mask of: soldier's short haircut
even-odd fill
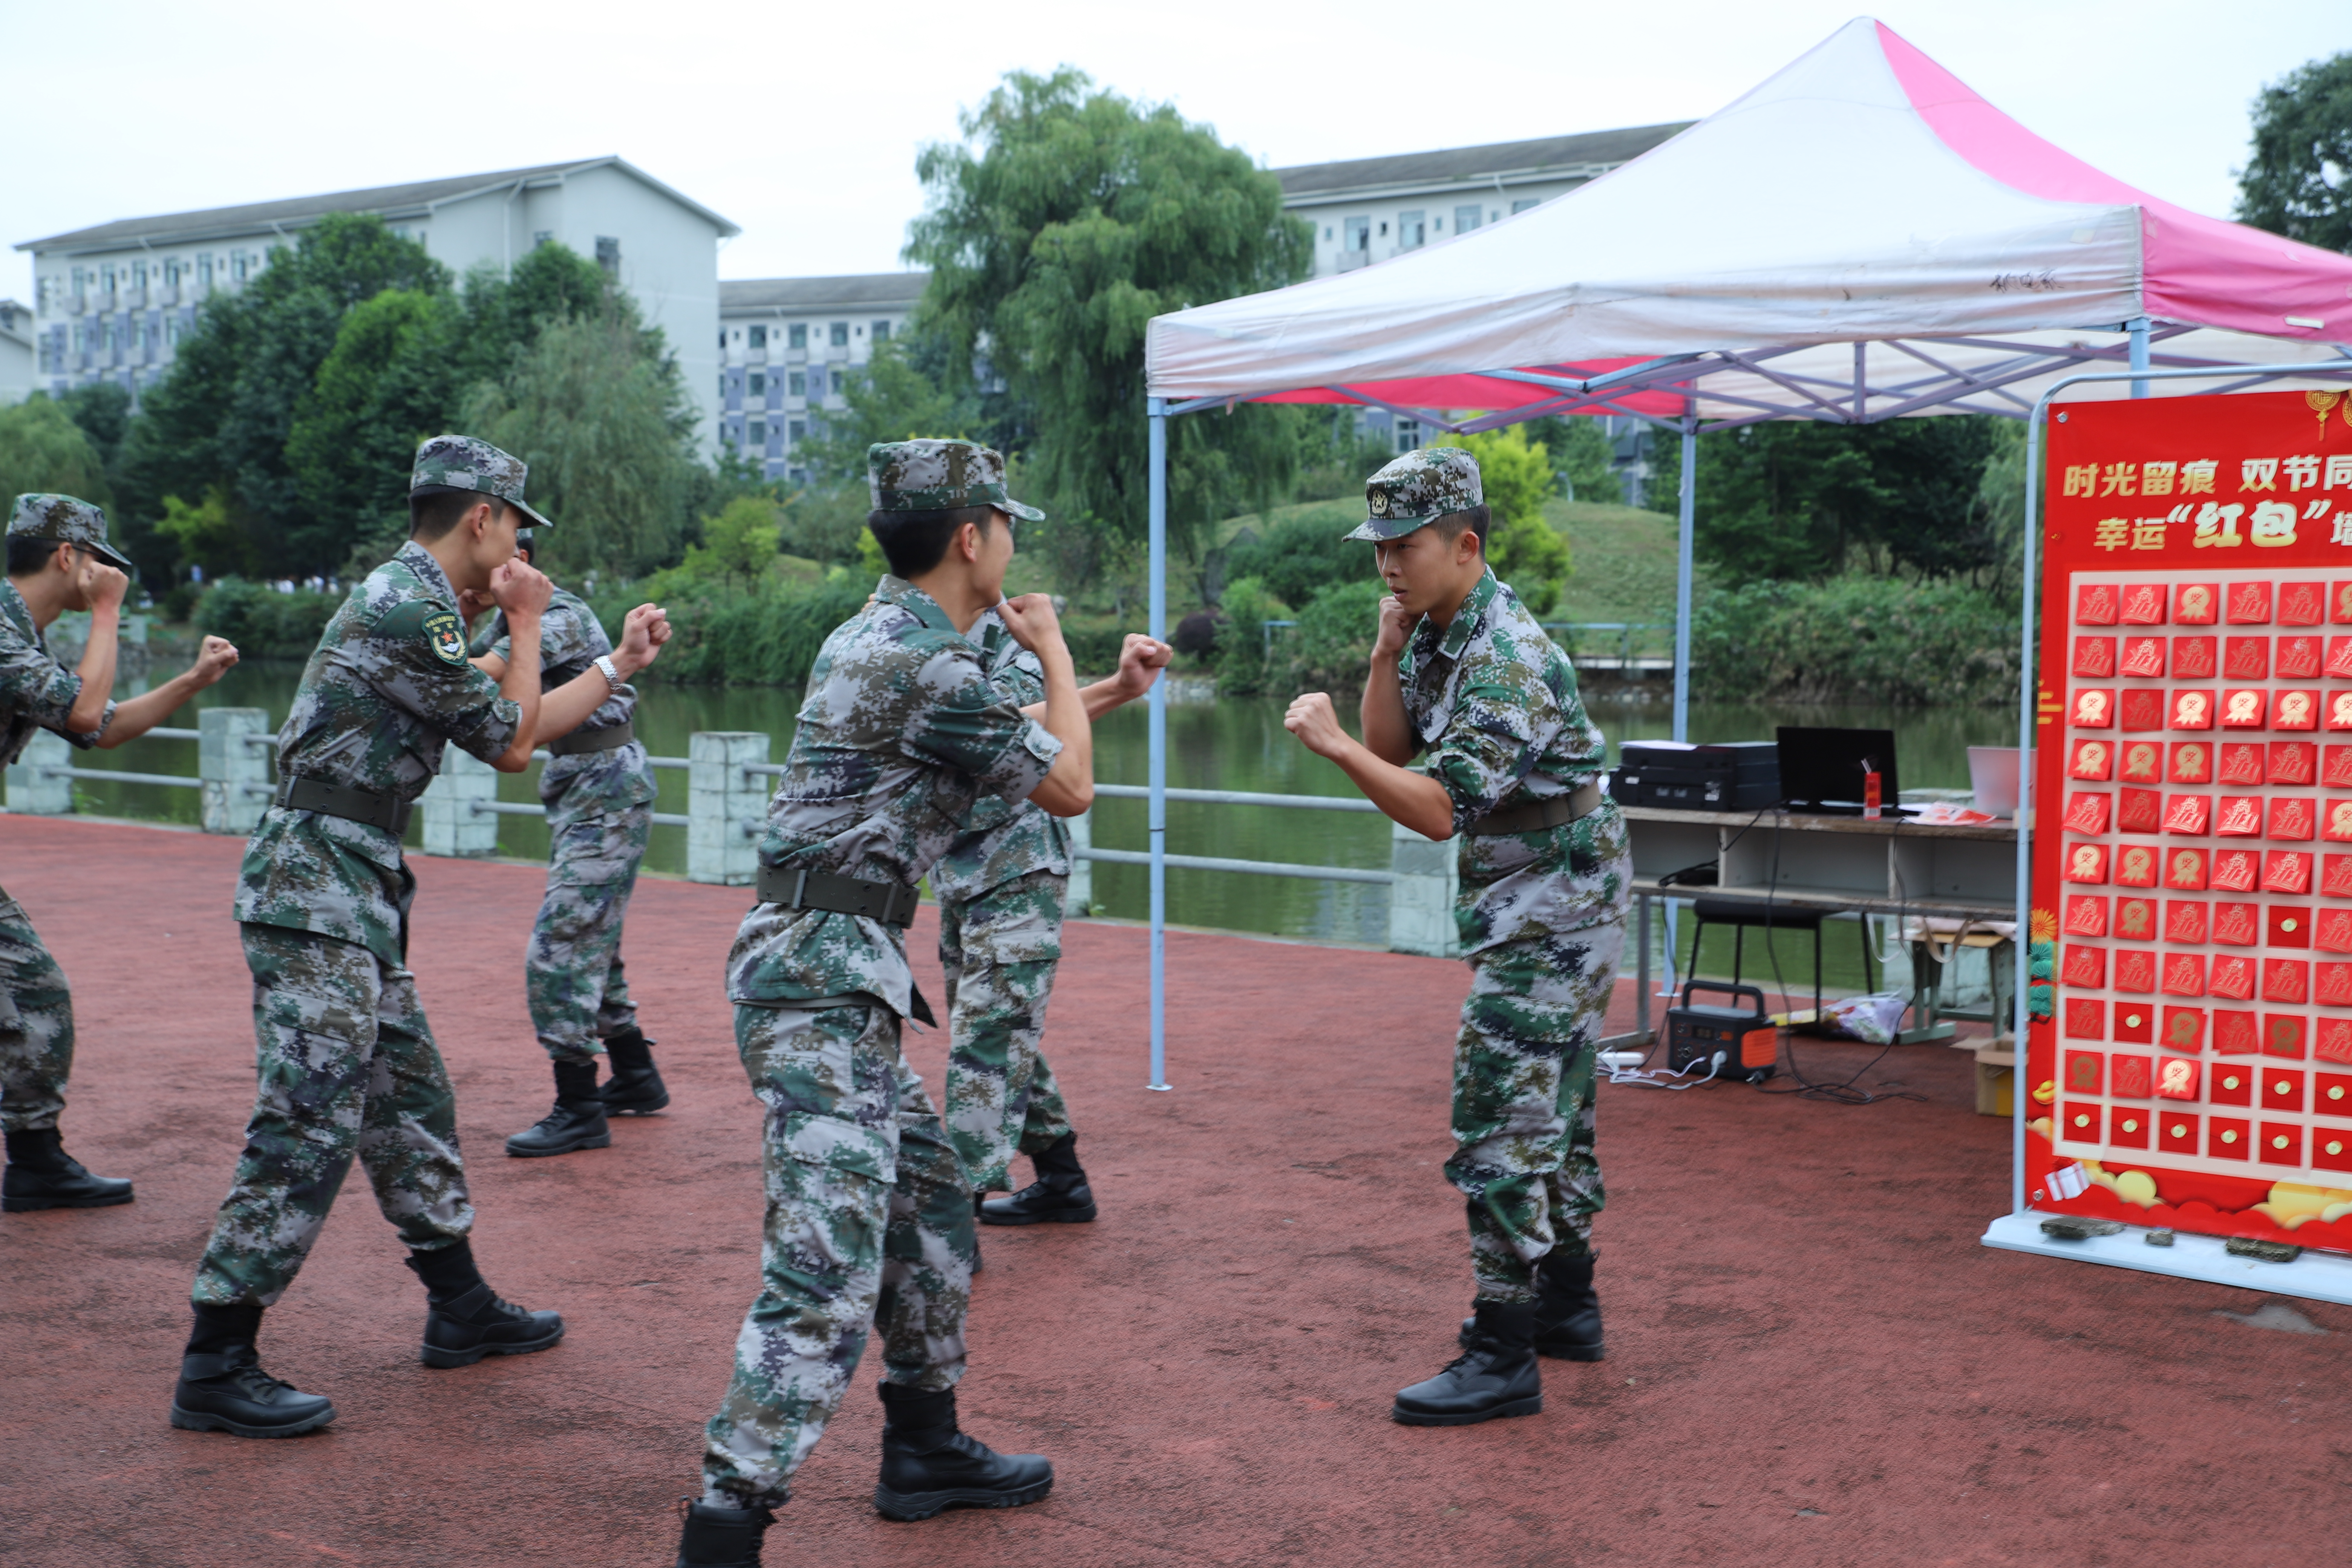
[[[421,486],[410,493],[411,538],[429,544],[444,537],[478,504],[488,501],[493,508],[493,519],[503,515],[508,504],[494,494],[471,489],[447,486]]]
[[[909,580],[936,567],[944,557],[949,542],[960,528],[968,523],[985,531],[998,508],[983,504],[959,508],[917,510],[875,510],[869,513],[868,525],[896,576]]]
[[[33,575],[41,570],[54,552],[68,542],[50,539],[9,537],[6,547],[5,574],[10,578]]]
[[[1475,532],[1479,539],[1482,554],[1489,536],[1490,511],[1488,504],[1483,502],[1475,507],[1444,514],[1432,520],[1426,526],[1445,542],[1451,545],[1465,531]]]

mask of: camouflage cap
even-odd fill
[[[868,455],[870,488],[874,510],[894,511],[942,510],[985,504],[995,506],[1025,521],[1042,521],[1045,513],[1008,498],[1003,456],[996,451],[969,441],[954,439],[916,439],[869,446]]]
[[[474,490],[492,496],[520,510],[533,526],[552,527],[552,523],[528,505],[524,499],[528,465],[485,441],[447,433],[423,441],[416,450],[412,475],[412,491],[433,485]]]
[[[1368,520],[1344,539],[1380,542],[1400,538],[1442,516],[1476,507],[1484,501],[1478,463],[1470,452],[1456,447],[1433,447],[1406,453],[1382,468],[1367,480]]]
[[[67,542],[87,550],[125,572],[136,571],[131,561],[109,544],[106,518],[99,507],[73,497],[53,493],[28,493],[16,496],[7,526],[7,538]]]

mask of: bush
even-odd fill
[[[1692,652],[1695,694],[1708,700],[1768,700],[1798,703],[1868,702],[1898,706],[1946,703],[2000,704],[2016,699],[2019,635],[2012,605],[1957,581],[1917,583],[1874,576],[1846,576],[1814,584],[1768,580],[1706,595],[1694,615]]]
[[[1213,657],[1221,695],[1252,695],[1265,691],[1269,682],[1267,651],[1262,623],[1267,619],[1288,618],[1287,606],[1267,593],[1262,579],[1250,575],[1229,583],[1225,589],[1223,606],[1229,619],[1215,642]]]
[[[308,592],[282,593],[267,585],[228,576],[210,586],[196,605],[194,618],[199,631],[228,639],[247,657],[308,658],[330,620],[344,600],[341,595]]]
[[[1379,603],[1388,591],[1381,582],[1374,580],[1351,582],[1323,589],[1297,616],[1298,626],[1286,642],[1275,645],[1277,658],[1286,654],[1292,683],[1301,689],[1334,686],[1355,689],[1363,683],[1379,622]]]
[[[756,593],[715,586],[666,604],[675,633],[659,660],[646,675],[677,684],[760,685],[796,689],[803,685],[826,637],[864,605],[873,588],[869,579],[841,570],[812,584],[781,584]],[[609,635],[617,639],[626,610],[646,600],[643,592],[620,587],[598,594],[593,603]]]
[[[1256,578],[1272,596],[1292,605],[1306,605],[1318,591],[1337,584],[1365,579],[1373,570],[1370,546],[1342,542],[1349,524],[1335,527],[1328,512],[1308,512],[1280,519],[1244,542],[1239,538],[1225,549],[1227,579]]]

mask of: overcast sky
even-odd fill
[[[1490,0],[1477,5],[1229,0],[1150,6],[1011,0],[984,4],[640,4],[482,0],[452,10],[279,0],[218,5],[110,0],[101,23],[76,5],[5,5],[16,153],[0,190],[0,237],[13,243],[109,220],[617,153],[742,226],[719,258],[725,278],[892,270],[922,195],[911,170],[919,146],[957,135],[957,117],[1009,69],[1075,65],[1119,92],[1173,104],[1272,167],[1704,117],[1854,16],[1849,2],[1681,0],[1673,5]],[[2305,61],[2352,47],[2352,5],[2170,0],[1888,0],[1874,14],[2032,130],[2138,187],[2197,210],[2228,216],[2257,89]],[[30,257],[0,252],[0,294],[30,300]],[[1838,157],[1833,146],[1788,177],[1816,178]]]

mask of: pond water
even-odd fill
[[[1337,767],[1306,752],[1282,728],[1284,699],[1250,698],[1171,706],[1169,784],[1177,787],[1357,797]],[[1168,875],[1168,917],[1174,923],[1311,939],[1386,945],[1386,890],[1383,887],[1171,868]],[[1997,707],[1906,711],[1866,707],[1780,708],[1734,704],[1694,704],[1689,732],[1695,741],[1769,739],[1780,723],[1879,726],[1895,730],[1905,787],[1967,788],[1966,747],[2014,743],[2015,714]],[[1169,805],[1169,852],[1381,869],[1390,862],[1391,825],[1370,815],[1178,803]],[[656,755],[684,756],[694,731],[765,731],[774,737],[771,756],[781,761],[790,738],[798,694],[772,689],[647,686],[638,709],[638,732]],[[79,809],[99,815],[190,823],[198,819],[195,790],[78,779]],[[193,706],[259,706],[281,722],[299,679],[299,663],[257,660],[240,666]],[[1147,712],[1139,703],[1111,714],[1097,728],[1097,777],[1105,784],[1147,784]],[[82,766],[195,776],[194,741],[143,740],[116,750],[78,755]],[[1148,872],[1143,867],[1096,864],[1094,883],[1097,911],[1118,918],[1147,918]],[[1667,704],[1596,701],[1591,712],[1612,743],[1666,737],[1672,730]],[[1145,802],[1102,799],[1093,813],[1094,842],[1104,848],[1147,849]],[[549,836],[537,818],[499,817],[501,853],[543,860]],[[684,874],[685,829],[656,827],[646,864],[651,871]],[[659,770],[660,811],[685,813],[688,781],[683,771]],[[500,799],[536,802],[536,768],[499,780]],[[193,709],[184,709],[170,723],[194,728]]]

